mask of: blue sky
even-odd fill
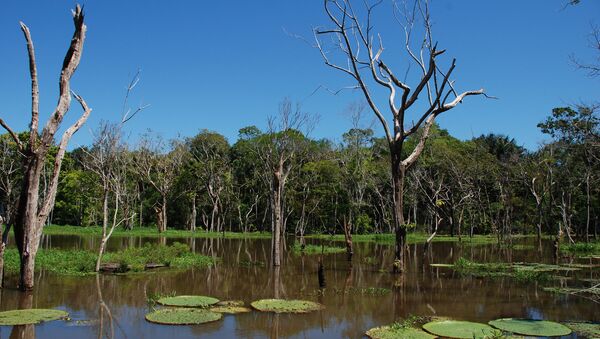
[[[94,109],[87,125],[73,138],[72,147],[88,143],[91,137],[90,131],[101,119],[118,120],[126,85],[138,68],[142,70],[141,80],[131,100],[131,106],[143,103],[152,105],[127,126],[132,138],[149,128],[167,137],[190,136],[205,128],[220,132],[234,143],[239,128],[250,125],[265,126],[268,116],[276,113],[279,102],[285,97],[301,102],[304,110],[320,116],[319,123],[312,133],[312,137],[326,137],[336,140],[350,127],[350,120],[344,112],[351,102],[362,99],[360,92],[345,92],[336,96],[322,90],[312,93],[320,84],[334,89],[353,84],[348,77],[325,66],[318,52],[305,43],[288,35],[285,31],[311,38],[311,27],[328,24],[319,0],[201,1],[84,1],[88,33],[82,61],[71,85]],[[435,38],[448,56],[457,57],[457,68],[454,74],[457,88],[462,90],[484,88],[499,101],[474,97],[439,118],[440,125],[462,140],[488,132],[507,134],[526,147],[535,148],[543,138],[536,126],[554,107],[598,99],[599,80],[590,79],[573,67],[568,56],[574,54],[585,60],[592,60],[595,56],[587,41],[592,23],[600,24],[600,1],[584,1],[579,5],[563,9],[564,0],[467,1],[433,0],[432,11]],[[25,129],[29,120],[30,93],[25,44],[18,23],[22,19],[30,28],[35,42],[40,76],[42,116],[47,118],[57,100],[57,81],[62,61],[72,33],[70,10],[74,5],[73,1],[4,0],[0,5],[0,114],[16,131]],[[392,6],[387,3],[379,8],[374,28],[381,32],[387,48],[384,58],[403,73],[404,61],[401,51],[404,36],[399,26],[387,14]],[[75,109],[68,114],[67,122],[72,121],[79,111]],[[368,113],[365,125],[372,118]]]

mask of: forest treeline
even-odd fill
[[[56,200],[47,223],[90,226],[111,224],[128,229],[143,226],[157,227],[159,231],[167,229],[200,229],[211,231],[271,231],[275,190],[281,195],[283,223],[285,233],[300,235],[311,233],[343,233],[344,225],[356,233],[393,233],[393,208],[389,151],[385,138],[377,137],[371,128],[362,128],[355,118],[352,128],[342,135],[339,142],[308,137],[289,101],[283,101],[278,118],[264,131],[254,126],[240,128],[238,138],[233,144],[217,132],[202,130],[194,137],[166,140],[154,132],[147,132],[130,144],[123,135],[122,124],[102,122],[94,129],[92,145],[73,149],[66,154],[60,176]],[[423,232],[454,235],[534,233],[561,234],[569,238],[596,236],[600,227],[600,119],[594,106],[558,107],[537,127],[551,138],[536,150],[527,150],[508,136],[487,134],[463,142],[436,125],[431,129],[427,147],[407,175],[404,210],[409,226]],[[7,133],[0,137],[0,212],[9,226],[14,219],[22,179],[21,159],[14,141]],[[44,177],[50,177],[56,146],[47,157]],[[285,185],[274,187],[273,173],[285,172]],[[410,153],[420,135],[408,139],[403,152]],[[362,109],[357,103],[350,108],[355,114]],[[18,135],[23,140],[30,138],[26,132]]]

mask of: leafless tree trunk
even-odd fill
[[[39,95],[37,71],[34,48],[29,29],[25,24],[21,23],[21,27],[27,42],[30,71],[32,82],[32,107],[29,139],[24,145],[11,128],[0,118],[0,124],[9,131],[23,156],[23,169],[24,177],[14,227],[15,237],[20,256],[20,279],[19,286],[21,290],[32,290],[34,285],[34,273],[35,259],[39,245],[42,229],[54,204],[62,161],[65,154],[67,145],[74,133],[78,131],[87,119],[91,111],[84,100],[79,96],[73,93],[70,88],[70,81],[79,63],[82,53],[86,30],[82,8],[78,4],[73,12],[75,31],[63,63],[59,83],[59,98],[57,106],[42,131],[41,137],[38,133],[39,117]],[[72,95],[78,100],[83,109],[83,113],[74,124],[67,128],[60,139],[48,187],[44,192],[40,192],[40,180],[47,155],[63,119],[70,107]]]
[[[483,89],[459,93],[455,91],[454,84],[450,77],[455,67],[454,59],[446,72],[442,71],[438,63],[438,58],[446,51],[437,49],[432,37],[428,3],[421,0],[416,0],[412,9],[399,10],[398,4],[394,8],[394,12],[403,11],[405,20],[404,26],[406,42],[405,48],[409,57],[416,65],[420,72],[420,79],[413,90],[393,72],[389,66],[382,58],[384,50],[382,37],[373,33],[372,12],[383,1],[378,1],[372,5],[365,1],[363,10],[366,18],[362,22],[351,0],[324,0],[324,7],[332,28],[318,28],[314,30],[315,43],[326,65],[350,76],[355,83],[354,88],[360,89],[371,109],[383,127],[390,152],[393,193],[393,202],[394,230],[396,234],[394,272],[404,271],[403,252],[405,245],[407,231],[404,216],[404,187],[407,170],[414,164],[424,149],[430,130],[437,116],[457,106],[467,96],[484,94]],[[369,85],[370,80],[388,92],[386,103],[390,110],[394,122],[389,125],[376,101],[377,97]],[[410,128],[405,129],[406,116],[422,91],[426,93],[428,101],[424,108]],[[417,16],[422,19],[425,35],[420,44],[421,52],[414,53],[412,46],[411,37]],[[421,133],[416,146],[407,157],[403,156],[404,143],[409,137],[417,135],[417,130]],[[335,62],[333,54],[325,45],[320,36],[330,36],[334,50],[341,53],[343,59]],[[401,90],[401,99],[398,103],[397,90]]]
[[[301,111],[298,104],[294,110],[291,101],[285,99],[279,106],[279,119],[270,118],[268,123],[269,129],[264,145],[257,152],[267,171],[264,179],[268,182],[270,189],[270,195],[272,230],[272,262],[274,266],[281,266],[282,243],[281,238],[285,230],[285,217],[284,213],[285,195],[285,186],[292,170],[297,164],[298,153],[302,152],[304,136],[299,131],[303,128],[307,130],[311,128],[309,115]]]

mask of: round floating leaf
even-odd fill
[[[214,305],[216,306],[245,306],[245,305],[244,301],[238,300],[228,300],[226,301],[219,301],[219,302]]]
[[[204,296],[175,296],[173,297],[164,297],[157,300],[157,303],[168,306],[187,307],[207,307],[211,305],[215,304],[219,302],[219,300],[215,298]]]
[[[246,307],[242,306],[216,306],[210,308],[210,311],[218,313],[223,313],[234,314],[251,312],[252,310]]]
[[[392,326],[383,326],[370,329],[365,333],[368,338],[375,339],[393,339],[397,338],[414,339],[431,339],[436,337],[419,329],[408,327],[400,327],[396,328]]]
[[[24,309],[22,310],[13,310],[0,312],[0,325],[21,325],[36,324],[42,322],[68,318],[68,313],[62,310],[48,309]]]
[[[485,324],[465,321],[445,320],[443,321],[434,321],[423,325],[423,329],[435,335],[450,338],[462,338],[467,339],[491,337],[497,334],[493,328]]]
[[[600,323],[578,322],[568,322],[564,324],[575,332],[579,335],[595,339],[600,338]]]
[[[222,318],[222,314],[203,309],[185,308],[168,308],[155,311],[148,314],[145,317],[147,321],[159,324],[170,325],[188,325],[201,324],[216,321]]]
[[[490,321],[489,324],[501,330],[518,334],[529,336],[560,336],[569,335],[572,331],[567,327],[561,324],[555,322],[542,320],[522,319],[504,318]]]
[[[432,267],[445,268],[452,268],[456,265],[450,264],[440,264],[434,263],[429,265]]]
[[[305,313],[320,310],[324,308],[324,306],[318,303],[310,301],[298,300],[272,299],[263,299],[251,303],[252,307],[260,311],[266,312],[285,313]]]

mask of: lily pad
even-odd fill
[[[218,313],[236,314],[241,313],[247,313],[252,311],[252,310],[246,307],[242,306],[216,306],[210,308],[210,311]]]
[[[568,335],[572,332],[571,329],[561,324],[555,322],[542,320],[523,319],[506,318],[490,321],[489,324],[501,330],[513,333],[529,336],[540,336],[544,337],[549,336],[561,336]]]
[[[65,319],[68,317],[68,313],[62,310],[48,309],[23,309],[21,310],[13,310],[0,312],[0,325],[6,325],[10,326],[17,325],[21,325],[36,324],[41,322]]]
[[[452,264],[439,264],[433,263],[435,264],[430,264],[431,267],[450,268],[452,268],[455,266]]]
[[[222,318],[222,314],[203,309],[185,308],[166,308],[149,313],[145,317],[146,320],[153,323],[168,325],[190,325],[201,324],[216,321]]]
[[[216,298],[204,296],[175,296],[173,297],[164,297],[157,300],[157,303],[167,306],[188,307],[206,307],[210,306],[219,302]]]
[[[435,335],[450,338],[461,338],[468,339],[490,337],[496,335],[498,331],[495,330],[491,327],[485,324],[465,321],[446,320],[444,321],[438,321],[430,322],[424,325],[423,324],[423,329]]]
[[[318,303],[310,301],[300,300],[271,299],[270,299],[262,299],[251,303],[251,306],[256,309],[263,312],[286,313],[306,313],[323,309],[325,307]]]
[[[419,329],[408,327],[401,327],[395,328],[391,326],[383,326],[370,329],[364,334],[368,337],[372,339],[392,339],[396,338],[413,339],[431,339],[436,337]]]
[[[244,301],[238,300],[227,300],[225,301],[219,301],[219,302],[214,305],[216,306],[245,306],[245,305]]]
[[[562,323],[575,332],[579,335],[584,336],[591,339],[600,339],[600,323],[578,322],[565,322],[567,323]]]

